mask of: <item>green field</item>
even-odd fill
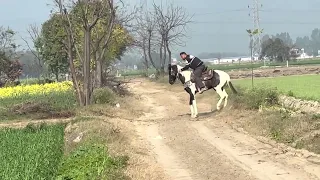
[[[0,130],[0,139],[1,143],[0,154],[0,180],[18,180],[23,179],[27,180],[40,179],[51,179],[55,176],[58,169],[60,161],[63,155],[64,139],[64,125],[55,125],[53,126],[43,126],[37,127],[29,126],[23,130],[13,129],[4,129]]]
[[[223,64],[209,65],[208,63],[209,68],[212,68],[221,70],[225,71],[234,70],[242,70],[251,69],[252,67],[255,69],[262,67],[264,65],[263,62],[255,63],[252,66],[250,62],[241,62],[240,64],[237,62],[236,62],[232,64]],[[309,59],[307,60],[291,61],[289,62],[289,66],[309,65],[320,65],[320,59]],[[122,71],[118,72],[122,74],[122,76],[132,76],[143,75],[145,71],[143,70],[120,70]],[[286,62],[268,62],[267,61],[266,66],[272,67],[279,66],[286,66]],[[155,69],[149,69],[149,74],[156,73]]]
[[[257,87],[265,86],[270,87],[274,87],[278,89],[282,94],[288,95],[303,99],[320,101],[320,75],[306,75],[302,76],[285,76],[273,78],[255,78],[254,81],[254,86]],[[235,80],[235,85],[236,85],[247,88],[251,88],[252,86],[251,79],[243,79],[239,80]]]
[[[211,67],[215,69],[224,70],[222,71],[234,70],[238,70],[243,69],[243,70],[247,69],[251,69],[252,67],[255,69],[259,68],[263,66],[264,66],[263,62],[255,63],[251,65],[251,63],[242,63],[240,64],[236,62],[233,64],[224,64],[212,65],[208,66]],[[309,65],[320,65],[320,59],[312,59],[310,60],[291,61],[289,62],[289,66]],[[286,66],[286,62],[268,62],[267,61],[266,66],[272,67],[279,66]]]

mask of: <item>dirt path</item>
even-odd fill
[[[131,90],[136,94],[141,96],[144,105],[145,113],[141,118],[135,121],[136,129],[139,135],[149,144],[149,148],[152,153],[156,155],[157,162],[161,165],[169,179],[177,180],[182,179],[188,179],[233,180],[270,179],[274,180],[283,179],[290,180],[299,179],[303,180],[314,179],[320,179],[320,164],[310,161],[311,155],[307,157],[299,157],[293,152],[283,152],[283,149],[265,144],[246,134],[236,131],[226,124],[223,119],[215,119],[215,114],[207,113],[202,113],[197,121],[190,119],[187,95],[181,87],[181,92],[172,92],[164,86],[146,81],[136,80],[130,86]],[[199,112],[208,112],[211,108],[210,104],[198,100],[198,104]]]

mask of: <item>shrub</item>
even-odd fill
[[[244,107],[248,109],[259,109],[260,106],[271,106],[278,105],[279,103],[279,94],[276,89],[272,88],[262,87],[258,87],[260,88],[246,89],[245,90],[240,92],[234,99],[235,105],[239,105],[236,107]]]
[[[97,88],[99,89],[95,89],[93,93],[93,99],[94,103],[99,104],[109,104],[114,103],[115,99],[116,101],[116,96],[114,92],[111,89],[107,88]]]

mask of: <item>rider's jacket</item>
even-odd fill
[[[188,63],[186,66],[181,69],[181,71],[182,71],[186,70],[190,68],[194,70],[198,67],[202,65],[203,63],[200,59],[192,55],[187,55],[185,59]]]

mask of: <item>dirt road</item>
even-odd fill
[[[140,96],[144,106],[144,115],[134,122],[137,131],[140,136],[145,142],[151,153],[154,154],[157,161],[164,170],[168,179],[179,180],[199,179],[222,180],[239,180],[268,179],[276,180],[281,179],[292,180],[299,179],[303,180],[314,179],[320,179],[320,164],[317,164],[319,159],[307,153],[301,158],[293,151],[292,152],[281,146],[277,147],[259,141],[247,134],[235,130],[225,123],[226,119],[232,120],[232,117],[225,116],[225,117],[218,116],[219,112],[213,113],[210,112],[211,108],[210,101],[216,102],[216,97],[209,100],[198,99],[198,106],[201,117],[197,120],[191,119],[189,114],[188,97],[181,86],[181,91],[173,91],[166,86],[143,80],[135,80],[130,85],[131,91]],[[317,159],[311,162],[310,158]]]

